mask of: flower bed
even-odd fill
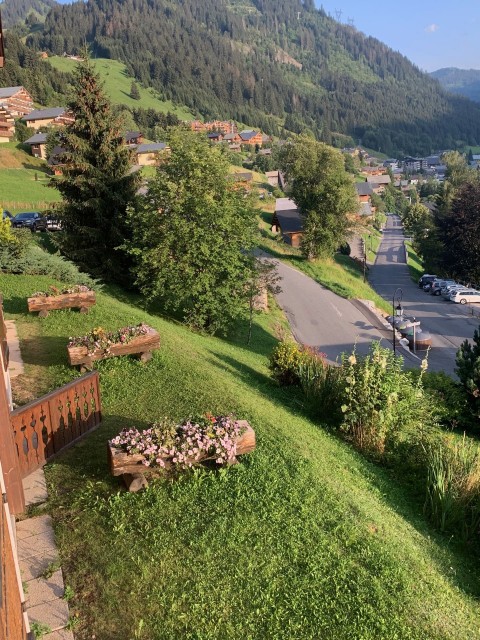
[[[71,338],[67,346],[69,363],[75,365],[91,366],[94,361],[116,356],[138,354],[143,362],[150,359],[152,350],[160,348],[160,337],[157,331],[144,323],[138,325],[124,327],[116,331],[108,332],[100,327],[83,336]]]
[[[211,461],[215,465],[229,465],[237,463],[237,456],[254,451],[256,444],[254,431],[246,420],[236,420],[231,416],[214,416],[207,414],[201,417],[190,418],[178,424],[167,420],[155,423],[147,430],[139,431],[135,428],[125,429],[109,442],[109,450],[111,469],[113,476],[123,475],[134,479],[146,475],[160,475],[168,471],[183,470]],[[142,481],[134,485],[136,490],[146,485]]]
[[[76,285],[60,290],[52,285],[49,291],[40,291],[33,293],[27,300],[29,312],[39,312],[39,317],[46,317],[51,310],[55,310],[69,308],[77,308],[83,313],[88,312],[89,307],[93,306],[96,302],[95,291],[86,285]]]

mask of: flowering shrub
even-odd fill
[[[279,342],[274,348],[270,357],[269,367],[272,372],[272,376],[276,379],[279,384],[283,386],[294,385],[299,383],[299,364],[301,356],[301,348],[295,341],[286,339]]]
[[[139,431],[135,428],[125,429],[115,438],[110,441],[111,445],[131,454],[142,454],[143,458],[142,463],[146,466],[156,466],[162,468],[167,468],[171,466],[178,469],[186,469],[207,460],[213,460],[218,464],[225,464],[234,461],[237,449],[237,438],[245,431],[232,416],[214,416],[207,414],[200,417],[192,417],[178,424],[166,419],[155,423],[147,430]]]
[[[81,284],[77,285],[73,285],[69,287],[63,289],[59,289],[52,285],[49,287],[49,291],[40,291],[33,293],[30,297],[34,298],[37,297],[50,297],[60,295],[68,294],[83,293],[93,291],[93,289],[86,285]]]
[[[149,329],[148,325],[142,323],[135,326],[130,326],[124,327],[115,331],[105,331],[101,326],[94,329],[89,333],[84,336],[69,338],[68,347],[75,347],[82,346],[87,348],[88,355],[92,355],[97,349],[101,349],[106,353],[110,353],[110,346],[114,344],[128,344],[133,338],[147,334]]]

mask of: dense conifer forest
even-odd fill
[[[282,134],[283,129],[297,133],[310,132],[323,141],[340,145],[356,141],[389,155],[405,153],[425,154],[434,150],[480,143],[480,107],[466,99],[446,93],[434,79],[422,72],[404,57],[374,38],[367,37],[353,27],[336,22],[323,11],[315,8],[312,0],[123,0],[89,0],[67,5],[56,5],[47,16],[43,30],[35,30],[26,41],[30,47],[56,54],[79,53],[86,39],[94,56],[115,58],[125,62],[129,71],[142,85],[154,87],[164,98],[189,107],[200,116],[207,118],[232,118],[273,134]]]

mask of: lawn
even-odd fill
[[[33,157],[18,143],[5,143],[0,146],[0,188],[1,198],[0,205],[14,213],[19,211],[31,209],[40,210],[47,208],[49,204],[60,200],[60,195],[56,190],[46,187],[50,180],[50,176],[47,172],[47,166],[43,160]]]
[[[99,58],[92,60],[96,70],[104,83],[107,95],[114,104],[122,104],[132,108],[152,109],[163,113],[172,112],[181,120],[190,120],[194,118],[187,108],[176,105],[170,101],[165,101],[158,98],[154,89],[150,88],[146,89],[137,82],[141,100],[136,100],[130,97],[131,83],[135,79],[128,75],[124,64],[116,60]],[[71,59],[57,56],[53,56],[48,59],[53,66],[61,71],[72,72],[78,62]]]
[[[0,279],[7,317],[16,319],[27,373],[20,383],[40,393],[77,375],[67,364],[65,344],[69,336],[82,334],[95,325],[108,329],[144,320],[160,331],[162,347],[145,366],[128,357],[99,362],[103,408],[103,426],[46,468],[49,493],[48,511],[52,514],[66,583],[72,591],[71,612],[79,621],[74,630],[77,640],[131,638],[147,640],[179,639],[363,639],[461,640],[478,636],[479,604],[478,561],[451,540],[435,534],[424,521],[421,500],[417,501],[387,471],[369,463],[309,418],[300,393],[275,387],[268,373],[267,356],[275,342],[273,327],[283,324],[277,311],[257,318],[250,347],[245,344],[246,326],[239,326],[232,341],[194,334],[183,327],[140,309],[139,299],[109,288],[97,294],[98,303],[87,316],[71,311],[59,311],[42,320],[26,313],[26,296],[53,283],[46,277],[2,275]],[[159,480],[143,493],[129,495],[108,472],[105,441],[127,425],[141,426],[166,415],[178,418],[202,411],[232,412],[249,420],[257,433],[257,449],[237,466],[223,471],[196,471],[175,481]]]
[[[419,279],[425,272],[421,259],[418,255],[414,250],[411,242],[406,240],[405,244],[407,253],[407,262],[411,277],[414,282],[417,283]]]

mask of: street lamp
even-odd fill
[[[403,291],[399,286],[395,291],[393,295],[392,302],[392,317],[393,339],[393,347],[394,357],[396,354],[396,347],[395,324],[395,319],[403,316],[403,309],[401,304],[403,296]]]

